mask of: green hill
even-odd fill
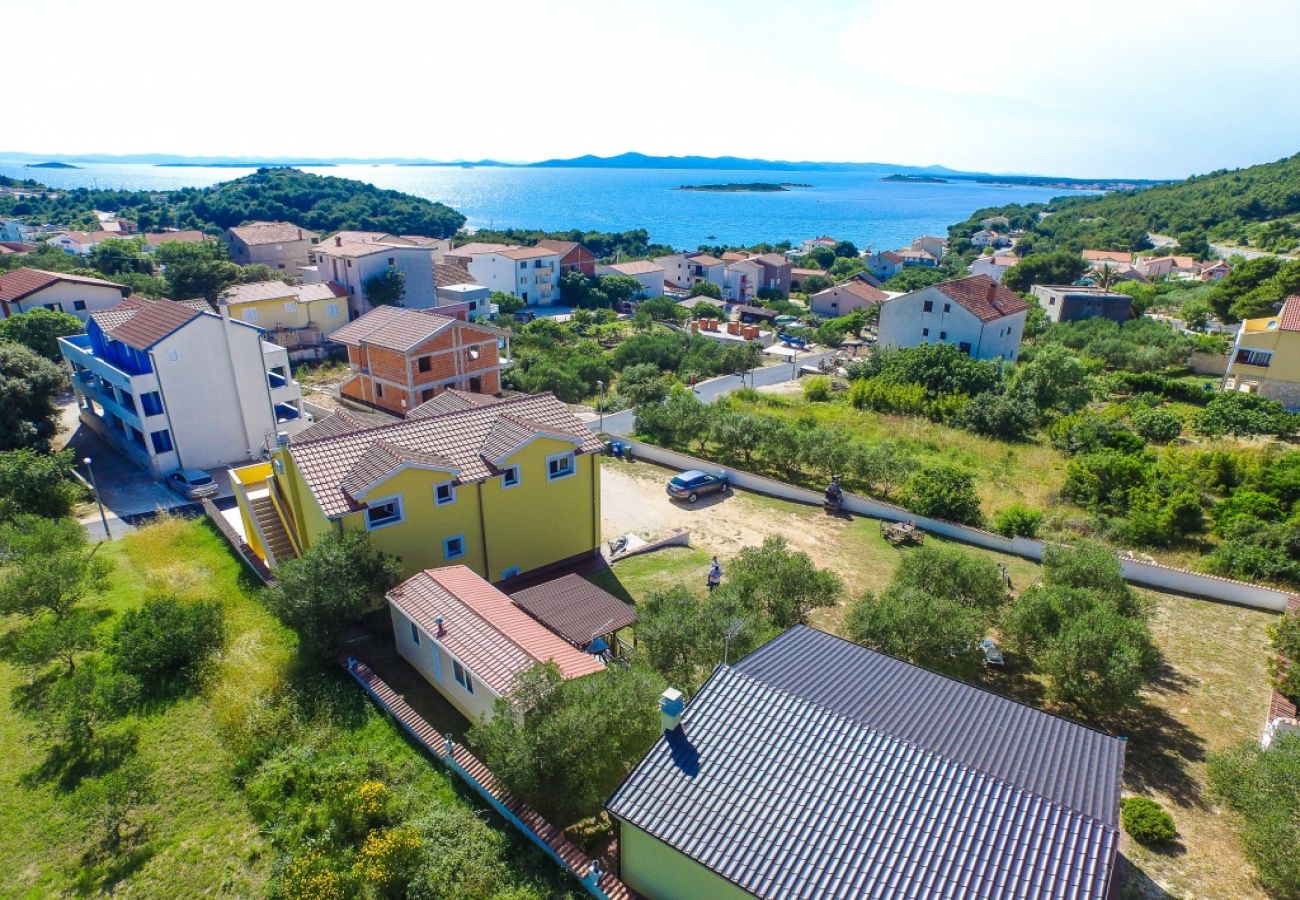
[[[1061,248],[1076,251],[1086,248],[1122,250],[1148,249],[1147,232],[1176,236],[1184,252],[1201,256],[1207,242],[1249,246],[1273,252],[1288,252],[1300,244],[1300,154],[1276,162],[1235,170],[1223,170],[1133,192],[1115,192],[1100,196],[1059,197],[1046,204],[1016,205],[976,211],[969,219],[949,228],[956,250],[967,248],[966,238],[981,227],[980,221],[992,215],[1006,215],[1014,226],[1028,231],[1021,248],[1032,253]]]

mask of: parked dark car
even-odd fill
[[[730,490],[729,477],[724,473],[708,473],[697,470],[688,470],[670,479],[667,485],[667,493],[675,499],[683,499],[690,503],[696,502],[700,496],[718,492],[726,492]]]
[[[192,500],[213,496],[218,493],[219,487],[211,476],[206,471],[195,469],[181,469],[169,474],[166,478],[166,482],[169,487],[186,498]]]

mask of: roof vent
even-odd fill
[[[289,445],[290,441],[288,432],[282,431],[277,433],[277,445],[283,447]]]
[[[659,708],[664,732],[670,732],[678,729],[685,706],[684,696],[678,689],[668,688],[661,695],[659,699]]]
[[[342,239],[341,241],[341,236],[336,235],[334,239],[335,239],[335,247],[341,247]]]

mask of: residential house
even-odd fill
[[[519,676],[540,663],[555,663],[564,679],[575,678],[601,671],[605,666],[599,657],[576,648],[527,614],[508,597],[465,565],[427,569],[412,576],[386,594],[398,653],[471,722],[489,721],[494,717],[496,700],[511,696]]]
[[[25,242],[35,230],[18,219],[0,217],[0,242]]]
[[[1001,229],[1005,231],[1010,229],[1010,219],[1002,215],[996,215],[985,218],[981,220],[981,225],[984,229],[993,230]]]
[[[293,285],[274,280],[233,286],[222,293],[217,303],[228,306],[231,317],[263,329],[271,341],[287,349],[291,360],[318,359],[327,354],[329,336],[349,322],[347,294],[341,286],[333,282]]]
[[[354,375],[340,386],[342,397],[401,415],[449,388],[457,388],[478,394],[497,394],[501,392],[498,340],[505,332],[489,326],[439,314],[435,311],[381,306],[332,333],[331,339],[347,347],[348,361]]]
[[[596,268],[596,274],[602,276],[619,275],[633,278],[641,285],[636,299],[641,299],[664,296],[664,267],[648,259],[600,266]]]
[[[1132,299],[1129,295],[1092,286],[1056,285],[1033,285],[1031,291],[1038,299],[1048,318],[1054,322],[1069,322],[1092,318],[1106,318],[1122,324],[1131,317]]]
[[[1207,263],[1201,267],[1198,277],[1202,281],[1216,281],[1220,280],[1230,273],[1231,267],[1225,260],[1216,260]]]
[[[904,267],[913,267],[918,266],[928,268],[932,268],[938,266],[938,259],[926,251],[915,249],[904,249],[896,252],[902,258]]]
[[[376,548],[399,557],[407,577],[424,569],[451,564],[466,566],[493,582],[594,556],[601,545],[599,453],[604,444],[552,394],[522,395],[503,400],[448,392],[412,411],[405,421],[339,433],[327,420],[278,445],[270,462],[240,468],[231,474],[247,542],[270,565],[313,545],[326,535],[353,529],[367,529]]]
[[[300,270],[305,283],[331,282],[341,286],[347,298],[352,318],[363,315],[374,308],[367,295],[369,281],[393,269],[404,274],[404,293],[397,305],[413,309],[429,309],[439,305],[434,276],[434,248],[405,242],[399,243],[377,240],[349,241],[340,233],[311,247],[308,265]]]
[[[1084,249],[1081,253],[1082,258],[1092,266],[1107,264],[1112,266],[1123,265],[1133,265],[1133,253],[1124,251],[1100,250]]]
[[[813,295],[809,300],[809,307],[816,314],[829,317],[839,317],[859,309],[866,309],[877,306],[890,297],[887,293],[859,280],[849,280]]]
[[[0,241],[0,256],[15,255],[20,255],[32,252],[38,248],[37,244],[15,241]]]
[[[1123,740],[800,624],[737,662],[719,665],[689,704],[674,689],[664,693],[659,707],[665,732],[605,804],[615,823],[620,880],[647,900],[985,897],[1106,899],[1114,886],[1119,838],[1118,818],[1126,744]]]
[[[821,248],[827,248],[832,249],[836,246],[837,242],[833,237],[823,235],[812,239],[806,239],[802,241],[799,250],[799,255],[805,255],[814,249]]]
[[[725,302],[746,304],[755,301],[765,279],[766,269],[755,257],[724,263],[722,291]]]
[[[707,281],[724,290],[726,286],[726,262],[714,256],[700,252],[691,252],[656,258],[654,262],[665,270],[665,283],[682,290],[690,290],[698,281]]]
[[[810,278],[829,278],[827,271],[819,269],[811,268],[792,267],[790,270],[790,290],[800,290],[804,287],[804,283]]]
[[[292,380],[287,350],[265,341],[258,327],[218,315],[203,301],[153,301],[132,297],[109,309],[92,313],[85,334],[58,339],[64,360],[69,364],[81,421],[109,441],[133,462],[157,477],[180,467],[208,469],[251,460],[275,443],[277,433],[303,423],[300,385]]]
[[[23,267],[0,275],[0,319],[39,308],[69,313],[85,323],[92,313],[108,309],[120,303],[129,293],[129,287],[101,279]]]
[[[968,272],[972,275],[985,275],[999,283],[1007,270],[1019,262],[1019,258],[1009,253],[977,257],[968,267]]]
[[[446,262],[459,262],[467,267],[475,283],[486,287],[492,292],[500,292],[512,295],[533,306],[550,306],[559,301],[560,252],[542,247],[527,247],[474,242],[451,250],[445,256]]]
[[[1147,279],[1164,278],[1179,276],[1189,276],[1194,277],[1199,274],[1200,266],[1193,257],[1179,256],[1163,256],[1161,257],[1139,257],[1134,264],[1134,268]]]
[[[73,231],[66,231],[54,233],[46,240],[48,244],[59,247],[67,253],[80,256],[88,256],[95,246],[107,239],[118,239],[124,237],[121,233],[100,230],[95,232]]]
[[[512,592],[510,598],[514,603],[547,628],[577,648],[590,653],[620,652],[619,632],[635,624],[638,617],[634,608],[576,573]]]
[[[438,301],[438,309],[445,314],[455,316],[454,309],[463,308],[468,319],[475,320],[491,315],[490,289],[485,286],[475,283],[467,267],[458,261],[435,262],[433,268],[434,283]]]
[[[946,238],[928,235],[924,235],[914,239],[910,249],[927,252],[937,260],[942,260],[946,253],[948,244]]]
[[[1222,385],[1223,389],[1255,393],[1280,402],[1289,410],[1300,410],[1300,294],[1286,298],[1278,315],[1246,320],[1240,323]]]
[[[880,306],[877,346],[913,347],[923,343],[950,343],[977,359],[1003,359],[1014,362],[1018,355],[1028,304],[1018,295],[983,274],[934,285],[884,301]]]
[[[864,259],[869,272],[883,281],[887,280],[902,271],[905,266],[905,261],[901,254],[893,251],[880,251],[867,254]]]
[[[231,260],[242,265],[263,264],[273,269],[295,274],[299,268],[308,265],[310,252],[318,237],[316,233],[287,222],[253,222],[245,225],[227,228],[222,237],[227,245]]]
[[[596,272],[596,257],[592,252],[579,243],[571,241],[566,241],[545,239],[537,242],[536,247],[556,252],[559,256],[559,271],[562,276],[565,272],[575,271],[588,276],[594,276]]]
[[[971,235],[970,240],[972,245],[976,247],[992,247],[996,249],[1011,246],[1011,240],[1007,235],[984,228]]]

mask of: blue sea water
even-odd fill
[[[976,209],[1010,203],[1043,201],[1063,192],[1053,189],[988,185],[965,182],[938,184],[884,182],[876,172],[800,172],[695,170],[477,167],[473,168],[382,165],[343,165],[305,169],[316,173],[356,179],[446,203],[467,216],[470,228],[514,226],[550,230],[571,229],[614,231],[645,227],[654,241],[690,250],[705,242],[739,245],[802,239],[825,234],[877,249],[893,249],[924,233],[944,235],[948,225],[964,219]],[[206,186],[250,173],[251,169],[212,167],[166,167],[132,164],[81,164],[79,169],[25,168],[22,164],[0,159],[0,175],[34,179],[56,188],[89,187],[141,190],[165,190],[188,186]],[[811,187],[771,193],[719,193],[676,190],[680,185],[757,181],[807,182]]]

